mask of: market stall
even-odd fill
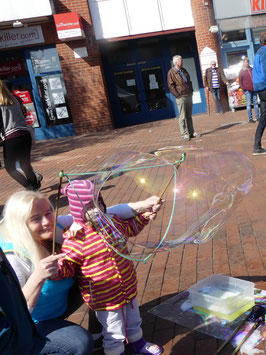
[[[239,83],[239,78],[238,80],[239,73],[242,67],[242,61],[237,64],[231,66],[225,69],[224,70],[225,75],[227,80],[228,80],[229,84],[227,87],[229,105],[230,109],[234,112],[236,108],[243,107],[247,106],[246,105],[246,100],[245,95],[242,89],[240,88]]]

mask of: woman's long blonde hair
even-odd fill
[[[16,100],[12,94],[11,94],[6,86],[2,80],[0,80],[0,106],[5,106],[14,105],[16,101],[14,100]]]
[[[26,223],[31,213],[33,202],[36,198],[47,201],[53,210],[51,203],[47,197],[38,192],[28,191],[20,191],[13,194],[7,201],[4,207],[2,220],[0,222],[0,238],[7,242],[12,242],[15,254],[19,256],[29,256],[34,267],[35,267],[40,260],[39,248],[39,244],[32,236],[28,228]]]

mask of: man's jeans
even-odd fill
[[[212,95],[216,105],[216,113],[223,113],[223,111],[220,101],[220,88],[213,88],[212,91]]]
[[[247,107],[247,111],[249,120],[251,120],[253,119],[252,114],[252,105],[251,107],[252,102],[253,102],[255,114],[256,119],[258,120],[259,118],[259,112],[257,96],[257,92],[244,90],[245,98],[246,96]]]
[[[258,149],[261,148],[261,143],[262,135],[263,135],[266,124],[266,90],[265,90],[258,92],[258,93],[260,100],[261,115],[258,126],[257,127],[255,135],[254,149]]]

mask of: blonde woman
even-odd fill
[[[27,303],[28,308],[34,321],[39,334],[47,340],[43,350],[39,354],[48,354],[52,353],[68,355],[73,354],[81,355],[90,354],[93,346],[93,342],[91,336],[85,329],[78,325],[63,319],[63,316],[68,306],[68,295],[73,282],[72,278],[66,278],[60,281],[51,280],[56,277],[58,272],[57,260],[64,254],[51,255],[51,247],[54,223],[54,216],[53,209],[48,198],[38,192],[28,191],[20,191],[11,196],[4,207],[3,218],[0,224],[0,245],[14,270],[17,276]]]
[[[0,127],[1,129],[0,136],[3,142],[3,149],[5,166],[6,170],[11,177],[28,190],[36,190],[40,188],[40,183],[37,179],[32,168],[30,158],[32,143],[32,139],[19,103],[9,91],[4,83],[0,79]],[[22,171],[16,170],[16,162],[18,162]]]

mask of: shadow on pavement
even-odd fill
[[[221,125],[221,126],[209,131],[203,132],[202,131],[201,136],[207,135],[213,133],[217,132],[218,131],[228,129],[237,125],[240,125],[248,123],[245,121],[239,121],[241,122],[237,122],[229,124]]]

